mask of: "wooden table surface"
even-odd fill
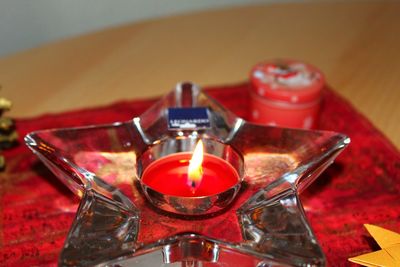
[[[167,93],[178,81],[190,80],[204,86],[236,83],[246,80],[251,67],[259,61],[276,58],[294,58],[314,64],[324,72],[330,85],[351,102],[380,129],[400,149],[400,2],[375,1],[370,3],[345,1],[336,3],[331,2],[276,4],[238,7],[192,13],[121,26],[57,42],[0,59],[0,95],[8,98],[14,102],[13,110],[7,114],[14,117],[29,117],[50,112],[58,112],[77,108],[107,104],[117,100],[152,97]]]

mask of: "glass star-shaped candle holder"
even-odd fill
[[[77,195],[81,197],[81,203],[59,259],[59,264],[65,266],[89,265],[110,266],[318,266],[326,264],[324,255],[308,223],[298,195],[303,190],[327,167],[349,142],[349,137],[335,132],[279,128],[253,124],[245,121],[224,108],[196,86],[189,83],[182,83],[143,114],[131,121],[75,128],[44,130],[31,133],[25,137],[26,143],[57,177]],[[233,164],[240,177],[238,186],[231,187],[227,192],[213,194],[199,202],[197,198],[190,199],[183,207],[175,199],[158,192],[154,194],[141,182],[141,176],[147,165],[170,154],[191,151],[196,140],[205,140],[207,152]],[[181,108],[203,107],[208,111],[209,127],[186,127],[174,129],[169,129],[168,112],[170,107]],[[196,207],[204,207],[198,214]]]

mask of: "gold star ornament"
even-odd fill
[[[368,224],[364,224],[364,225],[370,234],[375,240],[381,248],[381,250],[365,254],[355,257],[349,259],[349,261],[365,266],[369,266],[373,267],[380,266],[391,267],[400,266],[400,234],[388,230],[377,226]]]

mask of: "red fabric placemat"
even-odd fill
[[[323,105],[320,115],[320,129],[331,130],[344,133],[351,137],[352,143],[338,158],[334,164],[305,191],[301,197],[308,218],[331,266],[349,266],[347,258],[377,249],[377,245],[372,242],[362,225],[366,223],[375,224],[396,231],[400,231],[400,154],[389,141],[347,102],[329,89],[325,92]],[[30,119],[18,119],[16,123],[20,136],[20,145],[4,152],[7,162],[7,169],[0,174],[0,266],[52,266],[57,264],[57,258],[74,217],[79,201],[76,197],[47,170],[23,143],[23,136],[31,131],[48,128],[56,128],[125,121],[139,115],[149,107],[156,100],[135,100],[116,103],[109,106],[42,116]],[[248,84],[210,88],[208,92],[228,108],[243,118],[247,117],[249,103]]]

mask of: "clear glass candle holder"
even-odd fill
[[[349,143],[349,138],[343,134],[332,132],[281,128],[252,124],[233,114],[192,83],[179,83],[177,87],[140,116],[128,121],[74,128],[43,130],[30,133],[25,138],[26,144],[53,173],[74,193],[81,198],[81,202],[59,258],[59,264],[63,266],[163,266],[170,264],[176,266],[325,266],[325,257],[307,220],[298,195],[320,175]],[[206,152],[228,161],[239,174],[240,182],[222,194],[204,199],[175,204],[172,198],[158,195],[145,186],[141,185],[141,175],[151,162],[171,153],[192,151],[195,142],[200,139],[204,140]],[[190,108],[201,107],[207,110],[209,126],[170,130],[168,126],[168,110],[172,108]]]

